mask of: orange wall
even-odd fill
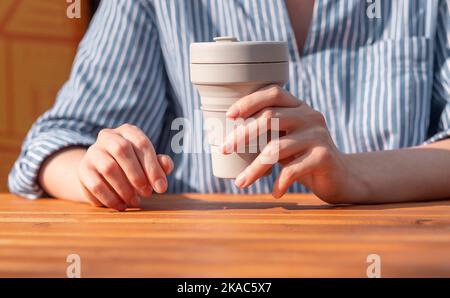
[[[81,1],[82,14],[80,19],[67,19],[66,11],[69,4],[64,0],[0,0],[0,192],[7,190],[6,184],[8,172],[17,156],[23,139],[28,130],[37,117],[52,105],[57,92],[68,76],[76,49],[88,22],[88,12],[87,1]]]

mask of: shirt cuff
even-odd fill
[[[424,145],[430,144],[436,142],[449,138],[450,138],[450,127],[449,129],[439,132],[434,135],[430,138],[424,142]]]
[[[8,185],[11,192],[20,196],[30,199],[34,199],[45,196],[45,192],[38,183],[38,174],[43,162],[50,156],[56,152],[71,146],[91,146],[95,141],[94,136],[87,136],[77,132],[64,129],[57,129],[50,132],[39,133],[39,135],[30,137],[23,145],[21,154],[15,163],[8,177]]]

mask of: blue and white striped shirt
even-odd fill
[[[206,153],[175,153],[170,149],[171,137],[177,132],[171,129],[172,119],[183,116],[191,121],[193,133],[185,135],[184,145],[200,148],[202,144],[202,118],[198,116],[200,98],[189,79],[189,43],[210,40],[217,36],[236,36],[240,41],[272,40],[289,42],[290,79],[285,88],[325,115],[332,137],[340,150],[349,153],[401,148],[439,140],[450,136],[450,1],[428,0],[345,0],[316,0],[312,20],[305,47],[299,51],[283,0],[182,0],[117,0],[103,1],[79,47],[70,77],[59,93],[55,105],[34,124],[23,145],[22,151],[9,176],[9,185],[12,192],[31,198],[42,196],[43,192],[37,182],[37,175],[43,160],[56,151],[71,145],[91,145],[102,128],[119,126],[124,123],[131,123],[141,128],[156,146],[158,153],[166,153],[174,158],[176,170],[169,178],[169,192],[194,192],[263,193],[270,192],[279,168],[274,169],[272,176],[262,178],[247,190],[238,190],[231,180],[218,179],[212,176],[210,156]],[[366,13],[376,1],[379,17]],[[291,192],[307,191],[299,184],[290,187]]]

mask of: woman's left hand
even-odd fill
[[[260,134],[260,127],[271,129],[269,119],[279,118],[279,130],[287,133],[278,139],[270,141],[250,166],[239,175],[235,182],[236,186],[244,188],[250,185],[269,171],[274,164],[264,162],[275,157],[275,162],[279,162],[283,167],[274,184],[272,195],[277,198],[285,194],[289,186],[296,182],[301,183],[323,200],[332,203],[345,201],[344,196],[355,196],[349,192],[356,191],[354,185],[349,185],[351,180],[346,156],[337,149],[329,133],[324,116],[277,85],[271,85],[242,98],[229,108],[226,116],[233,119],[251,117],[255,121],[246,121],[243,127],[236,128],[233,133],[229,134],[222,146],[222,153],[231,153],[243,142],[248,142],[250,136],[254,136],[255,130]]]

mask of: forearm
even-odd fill
[[[76,201],[85,201],[81,184],[78,178],[78,168],[87,150],[83,148],[72,147],[61,151],[48,158],[43,165],[39,174],[39,183],[46,192],[53,197],[66,199]]]
[[[347,187],[352,190],[355,195],[351,200],[360,203],[380,203],[414,201],[441,199],[450,197],[450,140],[446,140],[429,145],[389,151],[355,154],[350,154],[345,156],[349,165],[350,177]]]

